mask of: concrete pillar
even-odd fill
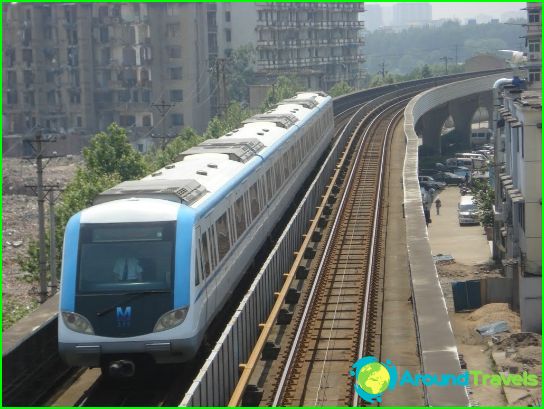
[[[470,148],[470,140],[472,119],[479,106],[479,100],[478,95],[472,95],[465,98],[462,98],[449,102],[449,111],[454,122],[457,135],[461,138],[461,144],[463,147]]]
[[[447,105],[443,105],[432,110],[423,115],[420,120],[415,127],[421,131],[423,140],[423,145],[434,153],[439,154],[441,153],[441,132],[443,125],[449,114]]]

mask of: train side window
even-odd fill
[[[231,244],[234,245],[236,241],[236,234],[235,223],[234,212],[234,208],[231,206],[228,210],[228,218],[229,228],[231,240]]]
[[[220,262],[228,252],[230,248],[230,241],[228,225],[227,216],[226,211],[216,222],[217,239],[218,247],[218,258]]]
[[[205,278],[209,276],[211,271],[210,266],[210,257],[209,253],[208,242],[206,233],[203,233],[201,237],[201,252],[202,262],[204,277]]]
[[[258,215],[260,211],[260,207],[258,193],[258,186],[256,181],[250,188],[249,191],[250,208],[251,212],[251,216],[254,221]]]
[[[245,191],[243,196],[244,196],[245,211],[246,217],[246,226],[247,226],[251,225],[252,221],[252,217],[250,205],[249,195],[249,191]]]
[[[268,199],[266,189],[266,185],[265,176],[263,175],[259,181],[259,199],[261,210],[265,209],[268,202]]]
[[[211,262],[211,270],[213,271],[217,265],[218,264],[217,255],[217,246],[215,234],[215,229],[213,225],[210,227],[208,231],[210,248]]]
[[[274,165],[275,175],[276,182],[276,186],[275,190],[277,191],[281,188],[282,182],[282,175],[280,162],[279,158]]]
[[[293,171],[296,169],[299,158],[298,160],[297,156],[296,151],[296,146],[294,143],[290,150],[290,155],[291,171]]]
[[[271,168],[267,170],[266,175],[266,183],[268,195],[268,200],[270,201],[272,198],[274,193],[273,182],[273,174],[272,176],[273,169]]]
[[[289,172],[290,166],[289,161],[288,152],[286,151],[283,156],[282,160],[283,164],[284,177],[284,181],[287,181],[289,177]]]
[[[244,205],[243,196],[240,196],[235,202],[234,209],[235,215],[235,219],[237,238],[240,238],[244,232],[246,228],[246,224],[245,211]]]
[[[201,245],[201,241],[199,237],[198,240],[198,245],[196,249],[195,256],[195,287],[199,285],[200,283],[200,279],[202,272],[200,251]]]

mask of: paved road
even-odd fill
[[[429,238],[433,255],[442,254],[448,254],[453,256],[458,263],[469,265],[485,263],[491,258],[491,254],[488,242],[482,226],[478,225],[468,225],[460,226],[458,222],[457,211],[460,195],[458,187],[447,187],[439,194],[442,204],[440,211],[440,215],[436,215],[436,208],[433,203],[431,210],[431,215],[432,223],[428,225]]]

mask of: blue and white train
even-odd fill
[[[282,102],[274,109],[246,120],[241,127],[217,139],[208,140],[182,153],[176,162],[140,180],[124,182],[100,194],[93,205],[73,216],[66,227],[63,255],[58,333],[60,355],[68,364],[78,366],[119,368],[119,362],[132,364],[131,358],[147,354],[157,363],[184,362],[195,355],[212,320],[220,312],[267,237],[278,222],[333,137],[334,122],[331,97],[319,92],[305,92]]]

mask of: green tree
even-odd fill
[[[227,60],[226,72],[227,92],[228,98],[231,102],[233,100],[242,103],[247,103],[249,100],[249,84],[253,83],[255,78],[254,68],[256,52],[252,44],[248,45],[242,46],[232,52]]]
[[[215,117],[209,122],[208,127],[204,134],[205,139],[212,139],[217,138],[238,127],[240,123],[250,116],[249,110],[244,108],[238,103],[234,102],[229,105],[222,117]]]
[[[423,66],[421,70],[421,78],[428,78],[432,77],[432,74],[430,68],[428,64],[423,65]]]
[[[176,161],[177,156],[182,152],[204,141],[205,137],[198,135],[192,128],[185,128],[178,137],[175,138],[162,149],[158,149],[146,155],[146,160],[149,164],[151,171],[155,171],[163,167]]]
[[[332,86],[327,93],[333,97],[335,97],[343,95],[350,93],[354,91],[354,88],[349,85],[346,81],[340,81]]]
[[[276,81],[268,92],[264,104],[264,111],[269,109],[279,102],[284,99],[293,97],[297,92],[302,92],[305,88],[297,77],[293,77],[279,76]]]
[[[494,219],[493,206],[495,196],[493,187],[486,181],[475,179],[471,185],[471,191],[478,210],[479,219],[483,226],[493,226]]]
[[[89,146],[83,149],[83,158],[86,171],[99,174],[112,174],[117,173],[122,180],[136,179],[146,174],[147,168],[142,155],[138,152],[130,145],[125,129],[113,123],[108,127],[106,132],[101,132],[95,135],[91,140]]]

